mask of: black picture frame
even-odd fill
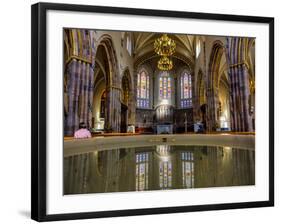
[[[274,18],[233,15],[188,12],[178,11],[169,11],[145,9],[127,8],[81,5],[46,3],[37,3],[32,6],[32,13],[31,22],[32,28],[31,32],[32,38],[31,51],[32,67],[31,65],[32,87],[31,124],[32,130],[31,137],[32,149],[31,162],[32,160],[31,169],[32,178],[31,187],[31,218],[38,221],[71,220],[77,219],[109,217],[155,214],[215,210],[246,208],[274,206]],[[248,22],[261,23],[269,25],[269,101],[269,184],[269,200],[265,201],[261,201],[237,203],[214,204],[202,205],[151,208],[139,209],[106,211],[64,214],[54,214],[50,215],[46,214],[46,146],[47,142],[46,133],[47,126],[46,89],[46,39],[47,35],[46,30],[46,14],[48,10],[61,10],[65,11],[105,13],[116,14],[162,17],[200,19],[221,21]]]

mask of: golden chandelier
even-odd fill
[[[167,71],[172,69],[173,65],[172,60],[171,61],[168,57],[164,56],[163,57],[162,56],[158,62],[158,68],[161,70]]]
[[[175,41],[168,37],[167,34],[163,34],[160,38],[156,39],[154,43],[154,48],[156,53],[161,56],[170,56],[175,53],[176,45]]]
[[[157,54],[161,56],[160,60],[158,62],[158,68],[161,70],[171,70],[173,66],[173,64],[171,60],[170,61],[169,56],[173,55],[175,53],[176,45],[175,41],[173,39],[169,38],[167,34],[163,34],[160,38],[156,39],[154,43],[154,49]]]

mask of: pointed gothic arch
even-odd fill
[[[221,41],[214,41],[210,56],[209,64],[208,69],[208,78],[207,85],[208,90],[207,97],[208,95],[207,110],[207,130],[209,131],[213,131],[217,130],[218,126],[219,116],[218,117],[219,103],[218,95],[219,79],[220,63],[222,58],[225,51],[223,44]]]
[[[93,123],[101,122],[101,120],[97,120],[99,113],[99,105],[98,100],[105,90],[106,96],[105,95],[106,103],[106,108],[103,128],[105,132],[120,132],[120,123],[121,105],[120,101],[121,93],[121,87],[120,76],[118,68],[118,63],[115,50],[111,36],[107,35],[101,36],[97,42],[96,57],[95,59],[97,63],[96,64],[94,79],[95,79],[95,86],[94,91],[98,91],[99,94],[95,94],[98,98],[93,100],[93,111],[95,111],[92,120]],[[104,73],[103,77],[99,78],[99,73]],[[98,80],[102,86],[98,87]],[[95,106],[98,107],[95,110]]]

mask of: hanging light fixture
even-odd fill
[[[175,41],[173,39],[169,38],[167,34],[163,34],[160,38],[156,39],[154,43],[154,48],[156,53],[161,56],[170,56],[175,53],[176,45]]]
[[[175,53],[176,45],[175,41],[173,39],[169,38],[167,34],[163,34],[160,38],[156,39],[154,43],[154,49],[157,54],[161,56],[160,60],[158,62],[158,68],[161,70],[166,70],[164,71],[171,70],[173,66],[172,60],[168,58]]]
[[[171,61],[168,57],[164,56],[163,57],[162,56],[158,62],[158,67],[160,70],[167,71],[172,69],[173,67],[172,59]]]

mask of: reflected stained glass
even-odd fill
[[[194,186],[194,162],[193,153],[191,152],[183,152],[181,153],[182,167],[182,182],[183,188],[193,188]]]
[[[172,165],[171,161],[161,161],[159,164],[159,185],[160,189],[168,189],[172,187]]]
[[[202,146],[204,147],[180,145],[173,146],[167,145],[154,145],[146,147],[126,149],[126,154],[121,153],[117,153],[116,149],[101,151],[97,153],[93,152],[77,155],[76,154],[64,157],[64,194],[97,193],[125,191],[170,189],[215,187],[236,186],[255,185],[255,150],[245,150],[236,148],[226,147]],[[96,184],[98,179],[100,182]]]
[[[148,165],[149,157],[147,152],[143,152],[145,153],[137,153],[136,156],[136,191],[140,191],[147,190],[148,188]]]

